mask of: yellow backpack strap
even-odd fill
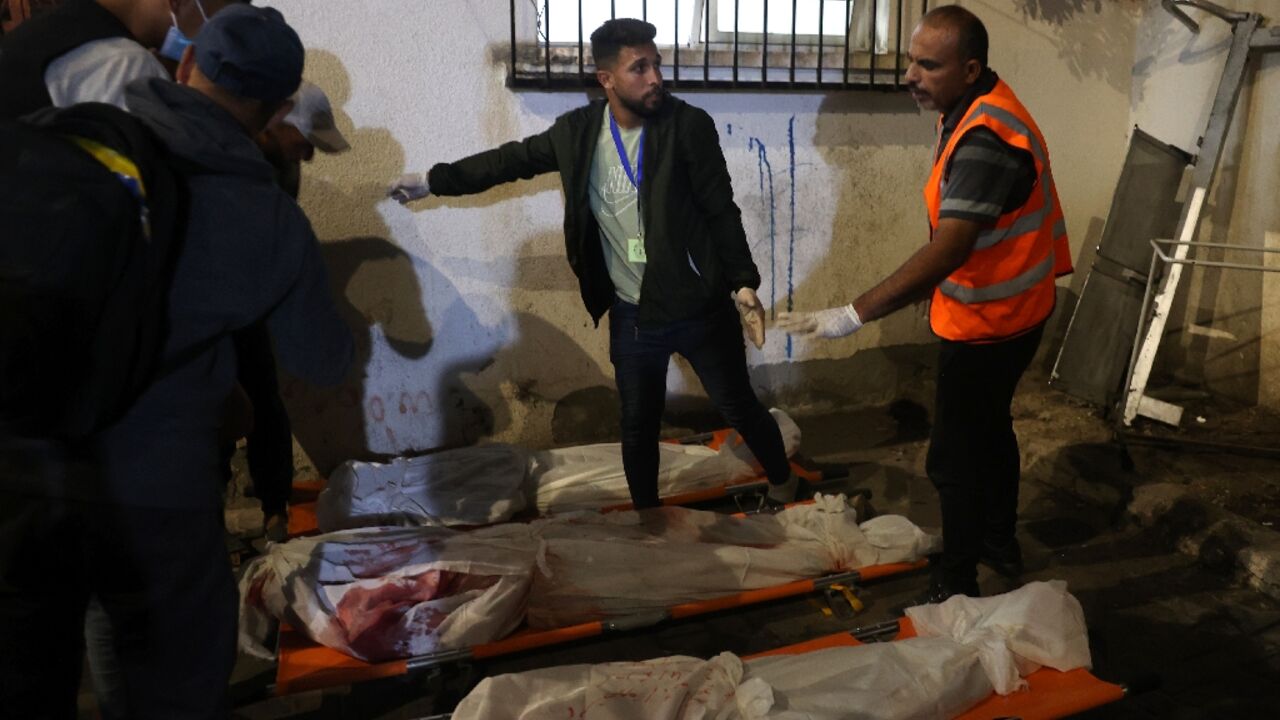
[[[141,226],[144,237],[149,240],[151,236],[151,230],[145,185],[140,172],[134,161],[112,148],[93,140],[77,136],[69,136],[69,139],[84,150],[117,177],[139,204]]]

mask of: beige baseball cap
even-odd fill
[[[304,80],[291,99],[294,105],[290,113],[283,119],[283,123],[295,127],[318,149],[326,153],[338,153],[349,149],[350,145],[335,124],[330,102],[323,90],[316,85]]]

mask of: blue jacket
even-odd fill
[[[251,138],[231,115],[199,92],[161,79],[136,80],[127,90],[129,109],[156,132],[190,175],[186,235],[179,250],[169,300],[169,333],[163,354],[172,367],[144,392],[123,418],[96,439],[96,459],[109,500],[125,504],[158,507],[218,507],[221,503],[222,460],[217,440],[222,407],[235,382],[236,360],[230,333],[265,318],[283,368],[314,384],[335,384],[344,379],[355,353],[351,333],[336,310],[315,235],[299,206],[274,183],[273,171]]]

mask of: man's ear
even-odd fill
[[[175,73],[175,80],[180,84],[189,84],[191,75],[196,66],[195,59],[195,45],[189,45],[184,51]]]
[[[965,65],[965,76],[966,84],[972,85],[977,81],[981,74],[983,67],[977,59],[969,59]]]
[[[282,102],[280,106],[272,115],[268,121],[266,127],[268,129],[275,127],[282,123],[285,117],[290,113],[294,106],[294,101],[290,99]]]
[[[596,74],[597,80],[602,88],[609,89],[612,87],[613,79],[611,71],[601,69],[597,69]]]

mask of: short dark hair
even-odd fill
[[[980,19],[970,11],[957,5],[943,5],[935,8],[924,15],[920,23],[933,27],[949,27],[955,31],[957,36],[957,48],[961,55],[961,59],[966,62],[971,59],[977,60],[984,69],[988,66],[988,58],[989,38],[986,28]]]
[[[615,62],[622,48],[648,44],[653,42],[656,35],[655,26],[643,20],[632,18],[615,18],[605,22],[591,34],[590,39],[593,58],[597,68],[611,65]]]

